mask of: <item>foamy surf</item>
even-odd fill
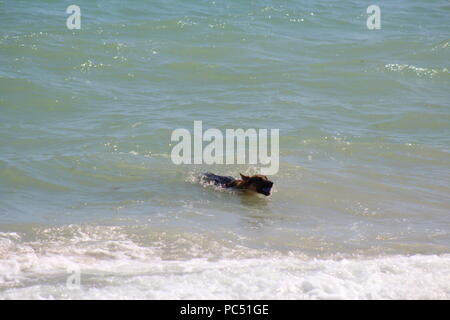
[[[7,299],[450,299],[450,254],[405,256],[401,255],[366,257],[362,256],[313,258],[298,252],[280,252],[257,249],[211,241],[200,235],[169,235],[162,233],[150,235],[147,243],[132,238],[119,227],[79,227],[73,225],[39,230],[36,234],[39,239],[26,240],[18,233],[0,233],[0,299]],[[75,288],[66,286],[70,270],[80,270],[80,286]]]
[[[80,1],[81,30],[67,29],[67,7],[51,1],[2,1],[2,10],[9,13],[0,30],[0,74],[0,255],[0,299],[208,298],[365,299],[448,299],[450,239],[450,161],[450,97],[448,1],[384,1],[380,4],[382,29],[369,29],[367,1],[274,1],[158,1]],[[192,175],[207,172],[239,178],[239,173],[255,174],[258,168],[249,163],[240,165],[175,165],[171,157],[174,145],[170,135],[178,128],[192,129],[194,121],[202,121],[203,129],[280,129],[279,172],[269,179],[275,183],[272,197],[257,196],[201,183]],[[66,287],[71,271],[80,270],[80,289]]]

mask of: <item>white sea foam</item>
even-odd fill
[[[404,64],[386,64],[385,67],[387,70],[397,72],[410,72],[415,73],[417,76],[421,77],[425,77],[434,78],[432,77],[438,74],[448,74],[448,70],[447,68],[437,69],[429,68],[417,67],[412,65]]]
[[[200,236],[198,245],[185,238],[178,238],[172,246],[188,243],[190,248],[186,250],[187,254],[169,257],[164,254],[164,241],[156,241],[151,245],[143,245],[132,240],[116,227],[98,227],[82,230],[45,230],[41,234],[52,233],[49,237],[30,242],[23,241],[15,234],[0,234],[0,298],[5,299],[245,299],[450,299],[450,254],[434,255],[355,257],[346,259],[328,258],[315,259],[298,253],[281,254],[240,247],[218,247],[216,242],[212,251],[219,252],[215,257],[200,244],[206,240]],[[78,290],[66,288],[67,269],[75,267],[81,271],[81,286]]]

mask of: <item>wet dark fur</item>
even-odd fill
[[[225,188],[233,188],[245,190],[251,190],[262,194],[266,196],[270,195],[273,182],[268,180],[266,176],[260,175],[246,176],[240,173],[241,179],[236,179],[230,176],[220,176],[209,172],[202,175],[202,180],[205,182],[212,183],[218,186]]]

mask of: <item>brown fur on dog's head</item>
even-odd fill
[[[273,182],[269,180],[266,176],[257,174],[257,175],[250,176],[246,176],[240,173],[241,179],[243,180],[235,180],[234,186],[238,188],[243,189],[252,190],[258,193],[260,193],[266,196],[270,195],[272,186],[273,186]]]

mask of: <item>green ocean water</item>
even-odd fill
[[[450,290],[450,220],[450,3],[446,1],[377,1],[381,11],[381,30],[370,30],[366,27],[368,1],[76,1],[4,1],[0,1],[0,298],[370,298],[449,298]],[[171,132],[179,127],[192,131],[194,120],[202,120],[204,128],[280,129],[280,170],[269,178],[275,182],[273,194],[267,198],[224,192],[199,183],[196,175],[206,171],[237,177],[239,172],[253,173],[259,169],[254,165],[174,165],[171,160]],[[65,277],[68,266],[78,266],[82,273],[82,290],[67,291]],[[73,3],[81,8],[81,30],[68,30],[66,8]]]

